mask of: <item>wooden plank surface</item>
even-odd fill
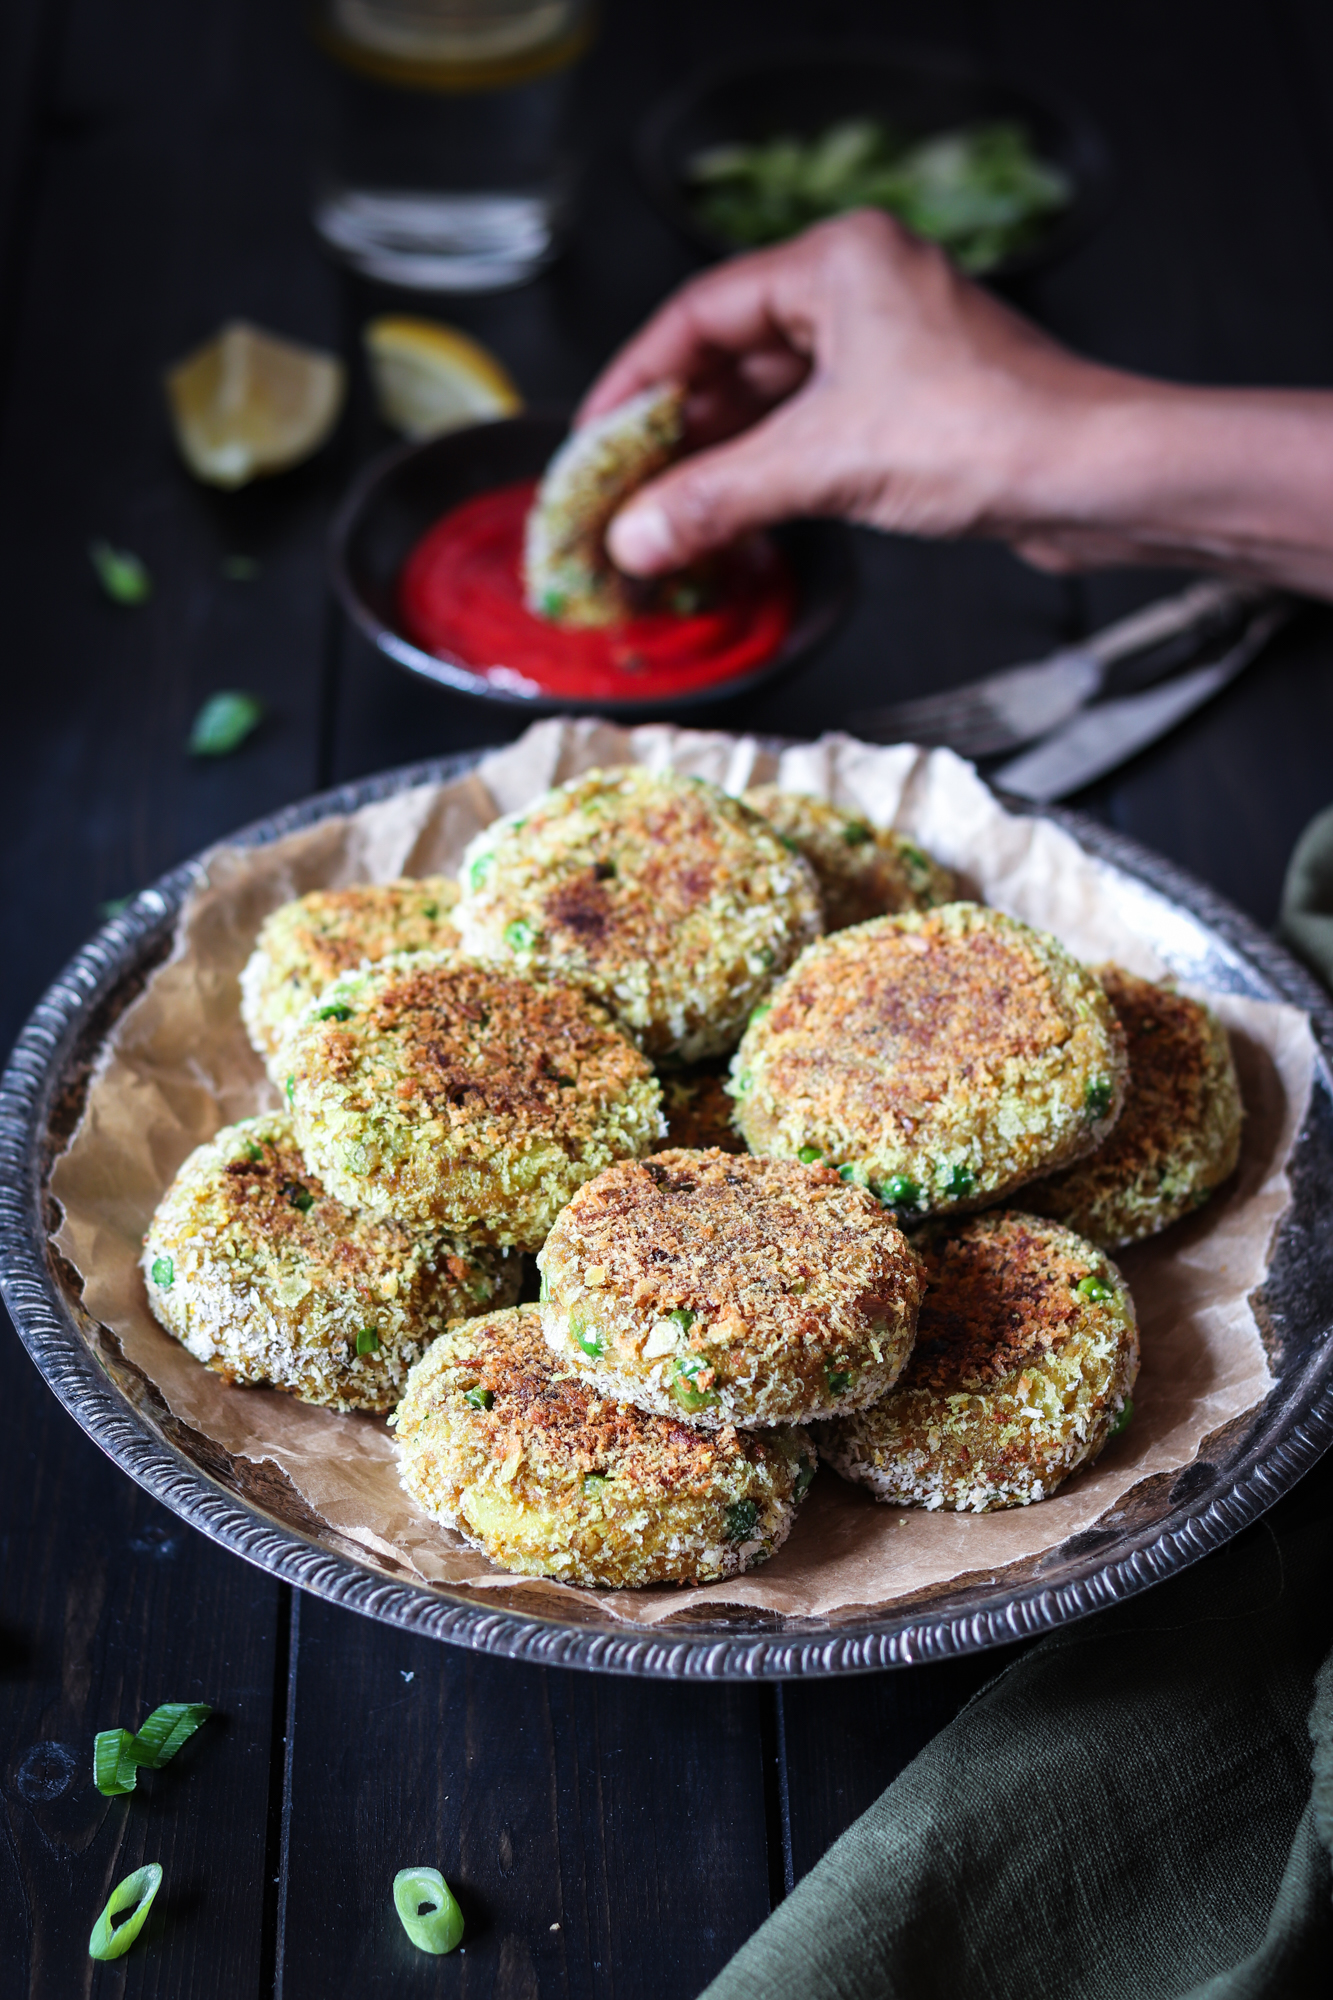
[[[0,1991],[49,2000],[124,1990],[174,2000],[295,2000],[437,1990],[441,1969],[410,1954],[386,1901],[395,1867],[433,1860],[460,1886],[470,1937],[445,1976],[467,1993],[688,1996],[997,1664],[996,1657],[819,1687],[695,1690],[545,1672],[453,1653],[306,1601],[287,1655],[287,1595],[150,1505],[76,1432],[11,1339],[0,1348],[0,1746]],[[312,168],[328,123],[328,78],[291,10],[252,0],[16,0],[3,29],[0,249],[9,283],[0,343],[0,574],[12,659],[0,764],[5,850],[3,1039],[96,919],[96,908],[243,821],[335,779],[513,734],[519,720],[420,685],[379,659],[341,624],[324,593],[324,528],[352,468],[387,440],[368,408],[358,329],[390,301],[326,264],[306,223]],[[1333,38],[1315,0],[1058,5],[1054,2],[797,0],[620,0],[586,74],[582,128],[590,159],[580,233],[565,263],[522,293],[433,307],[493,343],[531,398],[569,401],[691,261],[643,200],[628,159],[634,123],[654,97],[701,58],[798,34],[890,34],[1043,76],[1090,107],[1120,167],[1119,203],[1097,237],[1020,297],[1057,334],[1109,360],[1207,381],[1327,382],[1333,353]],[[1254,671],[1187,727],[1078,803],[1179,859],[1269,922],[1292,838],[1333,792],[1324,749],[1333,719],[1329,613],[1313,610]],[[1167,586],[1145,572],[1074,581],[1038,576],[996,547],[933,547],[864,535],[860,604],[819,662],[718,723],[802,734],[840,725],[851,711],[1038,653]],[[352,411],[331,448],[301,472],[230,497],[204,492],[178,466],[164,419],[160,368],[237,313],[341,351],[353,370]],[[213,1700],[225,1714],[131,1802],[102,1802],[87,1780],[92,1732],[186,1696]],[[107,1886],[143,1858],[162,1859],[169,1877],[149,1939],[124,1969],[92,1973],[82,1947]],[[219,686],[253,687],[272,716],[241,755],[209,768],[183,756],[184,732],[202,697]],[[155,575],[152,604],[128,613],[99,596],[85,554],[96,533],[139,550]],[[258,561],[254,582],[224,576],[232,554]]]

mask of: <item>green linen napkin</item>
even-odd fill
[[[1332,1456],[1270,1514],[1224,1550],[1139,1597],[1039,1642],[972,1700],[835,1845],[707,1989],[706,2000],[1295,2000],[1333,1990],[1333,1480]]]
[[[1280,938],[1312,967],[1326,983],[1333,985],[1333,806],[1310,822],[1292,854],[1285,881],[1278,931]]]

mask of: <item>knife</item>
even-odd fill
[[[1162,736],[1238,676],[1293,614],[1294,605],[1287,601],[1270,602],[1253,614],[1239,639],[1213,661],[1136,694],[1105,700],[1078,712],[1034,746],[987,775],[996,788],[1039,802],[1056,801],[1095,781]]]

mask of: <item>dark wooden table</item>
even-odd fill
[[[74,1428],[10,1337],[0,1346],[3,1596],[0,1600],[0,1993],[60,2000],[125,1991],[164,2000],[318,2000],[418,1993],[690,1997],[846,1825],[995,1668],[996,1656],[823,1686],[691,1688],[542,1671],[439,1648],[290,1594],[153,1506]],[[323,581],[325,524],[353,469],[386,440],[368,407],[357,330],[382,301],[326,264],[307,224],[311,169],[329,113],[330,77],[304,38],[296,0],[10,0],[0,16],[0,257],[3,261],[0,595],[8,635],[0,792],[4,817],[3,1042],[111,900],[237,825],[337,779],[507,736],[516,720],[412,682],[352,637]],[[700,57],[801,32],[928,41],[1062,86],[1097,115],[1118,161],[1118,204],[1097,237],[1019,299],[1058,335],[1109,360],[1197,381],[1317,384],[1333,381],[1333,23],[1316,0],[899,0],[895,3],[617,0],[584,80],[589,177],[579,232],[563,265],[527,291],[440,308],[494,345],[530,397],[568,399],[689,265],[636,189],[626,144],[642,108]],[[1291,841],[1333,793],[1333,627],[1314,610],[1208,712],[1078,803],[1167,853],[1270,923]],[[931,547],[865,536],[860,606],[818,665],[719,721],[804,735],[837,724],[872,692],[902,697],[1048,648],[1164,587],[1142,574],[1054,582],[990,547]],[[228,498],[193,485],[173,455],[159,386],[162,366],[236,314],[346,353],[356,376],[351,410],[332,446],[305,469]],[[166,1699],[208,1699],[220,1716],[132,1801],[104,1801],[90,1785],[91,1736]],[[408,1948],[387,1901],[393,1871],[424,1859],[456,1883],[470,1924],[463,1958],[427,1961]],[[143,1859],[160,1859],[168,1878],[144,1947],[105,1969],[85,1959],[87,1931],[112,1884]],[[182,740],[203,697],[228,685],[261,692],[272,717],[239,756],[211,765],[186,759]],[[126,612],[98,595],[85,550],[98,534],[143,553],[156,584],[150,605]],[[250,582],[223,572],[236,553],[259,565]]]

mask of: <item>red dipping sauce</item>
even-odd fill
[[[524,605],[521,574],[524,526],[537,483],[526,481],[481,494],[442,517],[414,546],[398,579],[399,612],[406,633],[421,649],[485,675],[499,691],[591,703],[676,698],[744,674],[774,656],[791,626],[796,595],[788,568],[772,543],[760,536],[722,557],[710,606],[688,615],[659,609],[611,627],[571,629],[533,616]]]

